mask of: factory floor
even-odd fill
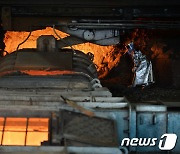
[[[104,86],[108,87],[114,96],[125,96],[129,101],[134,103],[149,102],[157,103],[166,102],[180,102],[180,89],[175,88],[171,87],[161,87],[157,85],[151,85],[144,88],[140,87],[129,87],[126,85],[110,84],[104,83]]]

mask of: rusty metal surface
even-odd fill
[[[8,74],[11,75],[11,74],[18,75],[26,74],[31,75],[44,75],[42,74],[51,75],[72,74],[76,75],[83,76],[92,80],[93,78],[97,78],[97,71],[93,61],[91,61],[87,55],[80,51],[75,50],[75,51],[67,49],[58,49],[52,50],[52,51],[48,49],[49,53],[45,50],[41,51],[34,49],[30,49],[26,48],[28,49],[22,49],[5,56],[0,61],[0,76],[3,76]],[[56,72],[54,71],[67,71],[65,72]],[[45,71],[43,72],[41,74],[41,71]],[[46,71],[47,73],[44,72]]]
[[[56,70],[72,70],[72,54],[71,52],[65,53],[67,52],[53,52],[53,54],[50,52],[38,52],[33,49],[26,49],[18,52],[13,53],[9,55],[8,55],[2,59],[1,58],[0,65],[0,72],[6,71],[17,70]]]
[[[64,110],[60,111],[60,112],[62,123],[62,129],[61,127],[62,132],[62,136],[65,140],[67,145],[73,143],[68,141],[73,141],[92,145],[101,146],[118,146],[117,139],[116,129],[114,121],[113,121],[109,119],[94,117],[93,118],[82,114],[68,111]]]
[[[54,52],[53,54],[48,52],[18,52],[17,57],[15,64],[15,68],[20,69],[44,69],[42,68],[50,69],[54,69],[71,70],[72,68],[72,53],[68,52],[70,53],[58,52]]]
[[[5,77],[1,77],[0,80],[0,87],[3,88],[11,88],[20,89],[22,88],[29,89],[48,88],[46,89],[56,88],[66,90],[72,90],[70,89],[79,90],[88,90],[92,89],[87,78],[79,76],[67,75],[48,76],[41,76],[43,77],[37,76],[28,76],[24,75],[26,76],[21,76]]]

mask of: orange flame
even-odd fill
[[[124,47],[129,43],[134,41],[135,48],[139,49],[140,50],[145,54],[147,55],[148,59],[161,58],[168,58],[171,52],[172,51],[166,52],[164,52],[164,50],[165,44],[161,43],[163,41],[160,41],[152,37],[151,34],[154,31],[150,31],[136,29],[124,37],[121,43],[123,47],[111,46],[102,46],[90,43],[84,43],[72,46],[74,49],[79,50],[85,53],[91,52],[94,56],[94,62],[98,68],[97,68],[99,76],[99,78],[103,78],[106,77],[112,68],[116,67],[120,62],[122,55],[128,50]],[[5,50],[9,53],[16,51],[17,46],[23,41],[25,40],[29,33],[30,32],[17,32],[7,31],[5,35],[4,43],[6,44]],[[44,35],[53,35],[58,39],[56,35],[54,33],[52,28],[48,27],[46,29],[33,31],[30,37],[25,43],[21,45],[19,49],[26,48],[36,48],[36,41],[39,36]],[[69,35],[65,33],[58,30],[56,30],[57,34],[61,36],[61,38],[66,38],[64,37],[70,36]]]
[[[85,53],[92,52],[90,53],[94,54],[94,62],[98,67],[99,77],[103,77],[108,74],[109,69],[110,70],[119,62],[121,54],[120,53],[116,54],[114,54],[115,50],[115,47],[113,46],[102,46],[90,43],[81,43],[83,44],[75,45],[73,47],[74,49],[79,50]],[[30,32],[17,32],[7,31],[5,35],[4,43],[6,44],[5,51],[7,51],[9,53],[16,51],[17,46],[24,40],[25,40],[29,33]],[[36,41],[39,36],[44,35],[53,35],[58,39],[56,35],[54,33],[52,28],[48,27],[46,29],[33,31],[30,37],[25,43],[21,45],[19,49],[26,48],[36,48]],[[64,38],[68,36],[69,35],[58,30],[56,30],[59,36],[60,34],[61,38]]]

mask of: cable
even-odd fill
[[[59,36],[55,29],[55,25],[53,25],[53,30],[56,35],[62,42],[68,46],[70,46],[71,49],[75,52],[75,51],[71,45],[69,45],[69,43],[64,41],[60,36],[60,34]]]
[[[19,47],[27,41],[31,35],[32,31],[30,31],[26,39],[18,45],[16,51],[18,51]]]

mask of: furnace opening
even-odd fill
[[[47,118],[27,118],[23,117],[21,118],[9,117],[3,118],[5,117],[0,117],[0,144],[3,145],[10,145],[29,146],[40,146],[42,142],[46,141],[48,140],[49,130],[49,119]]]

